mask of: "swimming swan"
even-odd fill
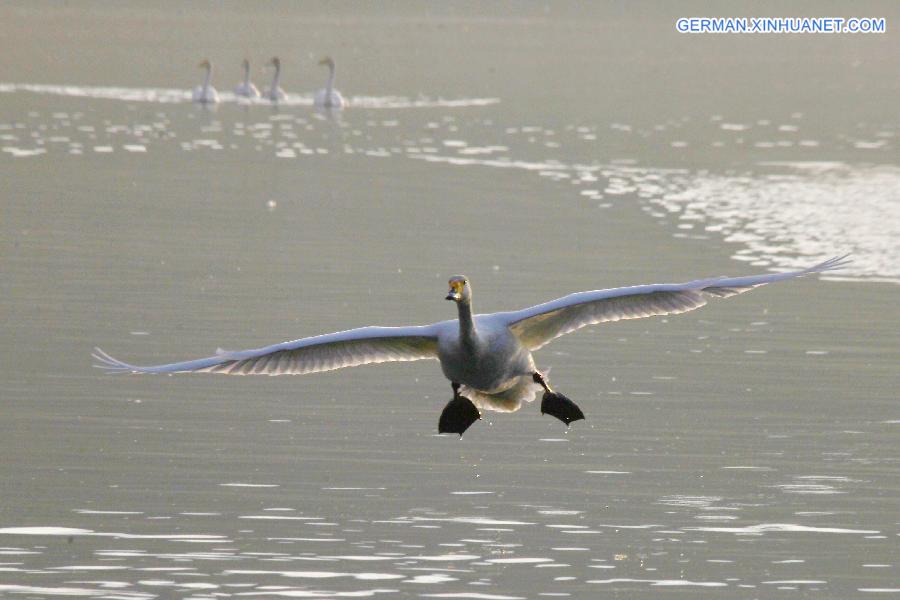
[[[273,66],[274,70],[273,79],[269,88],[265,93],[265,97],[273,102],[277,102],[286,99],[286,94],[279,84],[281,75],[281,60],[277,57],[273,57],[266,66]]]
[[[472,287],[466,276],[452,276],[446,298],[457,305],[458,318],[423,326],[391,327],[366,327],[296,340],[245,351],[219,351],[212,357],[155,366],[136,366],[118,360],[97,348],[93,354],[97,367],[113,372],[158,373],[197,372],[249,375],[306,374],[371,363],[438,359],[454,393],[439,419],[439,432],[462,433],[481,416],[478,408],[505,411],[517,410],[523,401],[531,401],[538,390],[544,389],[541,410],[568,424],[585,417],[576,404],[551,388],[545,376],[536,368],[532,353],[559,336],[596,323],[687,312],[705,305],[709,298],[726,298],[766,284],[841,268],[849,262],[844,255],[799,271],[738,277],[717,277],[676,284],[655,284],[576,293],[522,310],[472,315]]]
[[[212,68],[212,63],[208,60],[204,60],[197,66],[206,70],[206,72],[203,84],[194,88],[191,99],[195,102],[204,104],[209,103],[219,103],[219,97],[216,90],[210,84]]]
[[[258,88],[250,81],[250,65],[248,59],[244,59],[242,63],[242,68],[244,72],[244,80],[235,87],[234,94],[237,96],[248,98],[258,98],[260,95]]]
[[[329,75],[326,83],[326,87],[317,91],[315,95],[314,102],[315,106],[326,108],[342,108],[347,104],[340,92],[334,89],[335,73],[335,61],[330,57],[325,57],[318,64],[329,68]]]

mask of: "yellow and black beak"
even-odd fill
[[[462,299],[462,289],[464,285],[464,282],[459,280],[455,280],[450,282],[450,289],[448,294],[445,299],[458,302]]]

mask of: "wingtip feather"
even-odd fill
[[[806,270],[810,273],[838,270],[844,268],[853,262],[850,258],[850,252],[844,255],[833,257]]]
[[[91,354],[96,363],[93,367],[106,370],[107,373],[112,373],[135,372],[139,370],[134,366],[114,358],[100,348],[96,346]]]

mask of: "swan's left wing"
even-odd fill
[[[439,324],[415,327],[366,327],[307,338],[244,351],[220,351],[212,357],[154,366],[139,366],[126,363],[110,356],[97,347],[92,355],[97,362],[96,367],[112,372],[157,373],[193,372],[244,375],[277,375],[313,373],[366,364],[393,361],[408,361],[437,358],[437,337]]]
[[[696,309],[706,304],[708,298],[715,297],[726,298],[769,283],[841,268],[849,262],[844,255],[803,270],[783,273],[775,273],[733,278],[724,277],[705,279],[679,284],[656,284],[576,293],[556,300],[525,309],[499,315],[527,348],[535,350],[560,336],[586,326],[603,322],[682,313]]]

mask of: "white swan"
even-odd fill
[[[265,97],[274,102],[284,100],[287,96],[283,89],[279,86],[281,73],[281,60],[277,57],[273,57],[266,65],[274,67],[273,79],[270,86],[265,93]]]
[[[242,63],[242,67],[244,71],[244,80],[236,86],[234,92],[235,96],[250,98],[258,98],[260,95],[259,91],[255,85],[250,80],[250,65],[248,59],[244,59]]]
[[[193,101],[199,103],[219,103],[219,97],[217,91],[210,84],[212,69],[212,63],[208,60],[203,60],[197,67],[204,68],[206,72],[203,84],[194,88],[192,96]]]
[[[329,75],[326,83],[326,87],[317,91],[314,100],[314,104],[319,107],[328,108],[342,108],[346,106],[346,102],[340,92],[334,89],[335,71],[335,63],[331,57],[325,57],[318,64],[328,66],[329,70]]]
[[[845,255],[799,271],[730,278],[718,277],[677,284],[655,284],[576,293],[523,310],[473,316],[471,286],[464,276],[450,278],[447,299],[456,302],[459,318],[424,326],[392,327],[365,327],[242,351],[220,351],[212,357],[155,366],[136,366],[114,359],[97,347],[93,355],[98,367],[113,372],[161,373],[198,372],[250,375],[305,374],[370,363],[438,359],[455,393],[439,419],[439,432],[463,433],[480,415],[478,408],[505,411],[516,411],[523,401],[532,401],[537,390],[544,389],[541,410],[568,424],[585,416],[570,399],[552,390],[545,378],[537,369],[531,353],[556,338],[591,324],[687,312],[705,305],[709,298],[726,298],[765,284],[841,268],[848,262]]]

